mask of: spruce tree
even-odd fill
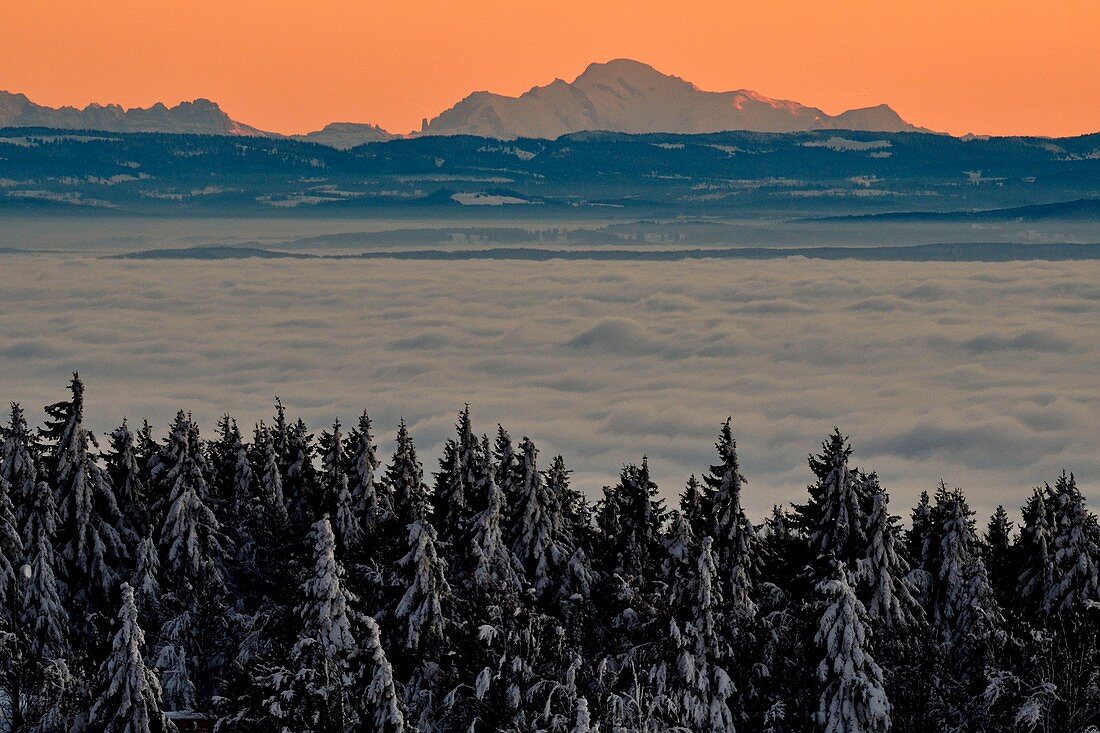
[[[259,498],[258,483],[243,437],[235,420],[225,414],[220,425],[220,434],[214,453],[216,482],[219,488],[216,493],[222,497],[224,511],[219,519],[238,550],[239,563],[251,562],[255,551],[255,532],[262,521],[263,507]]]
[[[835,428],[828,440],[822,444],[822,453],[809,459],[810,467],[817,478],[817,483],[809,488],[810,500],[806,505],[797,508],[800,522],[809,539],[809,550],[814,558],[821,559],[832,557],[843,562],[849,572],[853,572],[859,559],[866,554],[866,504],[861,477],[847,465],[852,451],[847,438]]]
[[[374,733],[403,733],[407,730],[392,667],[386,656],[381,643],[379,626],[371,616],[364,618],[366,640],[358,654],[358,660],[361,670],[357,686],[359,693],[355,703],[357,719],[362,730],[368,730]]]
[[[866,611],[878,629],[890,632],[898,636],[919,626],[923,619],[923,610],[913,595],[906,579],[909,570],[907,560],[899,553],[897,519],[888,512],[888,495],[879,487],[876,474],[866,476],[872,508],[867,524],[867,554],[859,563],[859,586],[865,589]]]
[[[713,523],[710,513],[710,503],[703,486],[693,472],[689,478],[683,492],[680,496],[679,505],[680,512],[690,524],[692,532],[695,536],[702,536],[711,533]]]
[[[158,665],[177,678],[184,674],[197,691],[196,703],[206,705],[213,694],[224,659],[224,615],[227,603],[226,567],[227,557],[226,541],[219,522],[208,504],[207,468],[194,422],[181,412],[177,416],[169,436],[160,454],[160,462],[152,478],[164,489],[165,501],[164,518],[157,535],[165,591],[163,602],[168,619],[161,634],[165,648],[158,657]],[[166,680],[166,700],[174,706],[186,701],[187,697],[174,692],[188,687],[180,678],[170,686]]]
[[[528,581],[539,595],[544,595],[555,588],[555,582],[566,559],[566,549],[562,542],[559,507],[555,505],[543,476],[537,468],[537,447],[525,436],[520,445],[522,474],[516,529],[516,538],[512,549],[525,572]]]
[[[1088,604],[1100,601],[1100,534],[1097,530],[1096,516],[1086,510],[1084,500],[1073,475],[1063,472],[1051,492],[1054,500],[1054,529],[1053,546],[1054,582],[1047,595],[1045,606],[1050,612],[1061,613],[1084,609]]]
[[[242,434],[236,422],[229,414],[224,414],[217,425],[217,438],[210,446],[210,452],[213,475],[210,485],[211,506],[225,530],[245,556],[252,554],[252,534],[257,520],[256,481]]]
[[[47,731],[68,725],[72,712],[69,693],[75,682],[68,666],[73,654],[70,643],[70,619],[61,593],[62,589],[55,572],[56,558],[48,521],[35,522],[33,538],[26,543],[27,563],[22,569],[22,592],[19,605],[18,623],[14,628],[18,639],[17,650],[11,661],[15,663],[16,684],[8,688],[11,699],[22,699],[21,716],[28,730]],[[50,496],[49,488],[40,481],[39,493]],[[42,505],[53,502],[39,496],[35,503]],[[13,721],[12,730],[19,730],[18,721]]]
[[[1012,536],[1013,526],[1003,505],[998,505],[988,523],[984,541],[986,560],[992,586],[999,603],[1006,607],[1010,605],[1016,585],[1017,575],[1015,549]]]
[[[798,563],[807,556],[803,538],[797,530],[795,518],[790,510],[778,505],[773,505],[771,514],[765,519],[760,535],[759,552],[763,559],[763,577],[773,588],[786,589],[792,579],[802,570]]]
[[[927,491],[922,491],[918,503],[912,510],[910,520],[910,529],[906,534],[906,545],[907,555],[910,559],[915,569],[933,574],[934,564],[934,558],[938,550],[938,534],[934,525],[933,509],[929,495]]]
[[[817,588],[824,605],[815,640],[824,654],[816,672],[823,687],[816,716],[816,723],[824,733],[882,733],[890,729],[891,721],[891,706],[884,688],[882,671],[870,654],[870,635],[865,610],[852,589],[846,568],[841,563],[835,563],[831,576],[819,582]]]
[[[510,435],[502,426],[498,425],[498,431],[493,450],[492,459],[494,477],[504,496],[503,525],[506,540],[510,545],[514,543],[516,518],[521,497],[520,467]]]
[[[394,610],[395,619],[404,622],[404,636],[402,645],[407,652],[401,657],[403,676],[407,681],[404,691],[404,703],[417,720],[417,729],[430,729],[434,726],[440,702],[435,694],[450,674],[442,665],[447,649],[447,636],[450,626],[446,618],[445,605],[449,603],[450,589],[446,579],[447,565],[438,553],[435,530],[427,520],[411,522],[408,535],[408,552],[399,562],[404,574],[405,590]]]
[[[987,723],[987,711],[980,697],[1000,643],[1002,620],[989,580],[971,511],[961,490],[956,489],[938,494],[935,515],[941,518],[942,535],[940,542],[932,618],[939,641],[942,664],[936,683],[938,724],[946,728],[959,726],[979,729]]]
[[[90,710],[90,719],[96,730],[106,733],[160,733],[171,729],[166,720],[161,707],[161,689],[156,673],[146,665],[143,657],[144,635],[140,626],[132,588],[124,582],[121,587],[121,605],[118,617],[118,627],[113,639],[110,653],[103,671],[104,683],[102,691]]]
[[[65,658],[68,652],[68,610],[64,604],[63,589],[56,572],[58,559],[53,544],[57,526],[57,517],[52,492],[44,482],[39,482],[31,499],[24,543],[27,567],[30,573],[23,585],[22,610],[22,629],[29,641],[31,657],[41,660],[55,660]]]
[[[591,508],[584,493],[572,487],[571,482],[572,471],[568,468],[563,456],[557,454],[552,461],[550,467],[545,471],[544,476],[551,505],[558,507],[560,517],[559,526],[562,545],[569,551],[587,544],[591,539]]]
[[[1043,617],[1050,610],[1046,602],[1052,597],[1055,578],[1055,568],[1053,555],[1052,514],[1047,504],[1045,490],[1036,487],[1024,508],[1023,513],[1024,520],[1020,540],[1020,557],[1022,568],[1018,578],[1017,596],[1032,618]]]
[[[710,531],[714,539],[719,571],[730,613],[733,618],[748,619],[756,614],[756,606],[753,600],[753,580],[759,569],[759,562],[755,548],[757,541],[755,529],[744,513],[741,503],[741,489],[746,480],[741,473],[736,445],[731,428],[732,417],[723,424],[716,447],[720,461],[703,477],[710,494],[709,510],[712,514],[714,523]]]
[[[415,446],[403,418],[399,425],[396,441],[396,448],[386,474],[386,481],[392,492],[394,517],[402,537],[407,535],[409,525],[427,519],[428,509],[427,487],[424,483],[423,468],[417,456]]]
[[[408,538],[408,552],[399,562],[405,569],[407,583],[406,590],[396,608],[396,617],[406,620],[405,647],[411,651],[436,652],[443,646],[446,625],[443,607],[450,590],[446,580],[446,563],[438,555],[435,530],[427,521],[418,521],[410,524]]]
[[[50,538],[45,532],[40,532],[34,544],[30,546],[32,551],[27,566],[30,572],[24,587],[22,603],[22,629],[30,643],[30,653],[33,659],[52,660],[64,659],[68,652],[68,613],[63,603],[54,567],[56,559]]]
[[[943,533],[939,553],[939,576],[937,580],[937,598],[934,620],[945,642],[954,645],[961,644],[969,638],[981,637],[987,632],[998,614],[974,525],[973,515],[961,490],[956,489],[948,494],[939,510],[943,520]]]
[[[480,444],[472,430],[468,404],[459,415],[456,427],[457,438],[446,442],[433,494],[433,524],[437,529],[440,541],[449,545],[457,545],[467,531],[469,522],[482,506],[484,498],[477,495],[483,483],[481,474],[485,464],[480,455]]]
[[[153,535],[151,532],[140,541],[135,554],[135,569],[130,581],[131,586],[134,590],[136,604],[142,617],[147,621],[152,620],[159,623],[162,619],[161,586],[158,578],[160,571],[160,563],[158,549]]]
[[[643,457],[641,465],[626,464],[621,470],[619,484],[605,488],[605,495],[597,510],[597,519],[605,551],[603,559],[609,570],[630,579],[640,587],[655,577],[660,564],[661,550],[661,529],[666,517],[663,501],[658,498],[657,488],[650,478],[647,459]]]
[[[386,515],[392,511],[392,503],[384,487],[380,485],[378,478],[379,463],[370,419],[365,411],[360,416],[357,426],[349,432],[345,447],[345,454],[349,460],[348,476],[351,499],[352,513],[359,523],[359,542],[364,537],[373,535]],[[353,541],[349,546],[354,550],[359,549]]]
[[[25,525],[25,510],[28,504],[28,497],[34,492],[36,484],[47,477],[40,472],[36,455],[38,448],[28,427],[22,410],[18,403],[13,402],[11,406],[10,421],[0,445],[0,479],[6,482],[9,494],[8,501],[20,510],[15,513],[20,529]]]
[[[313,443],[314,437],[303,421],[299,419],[287,429],[287,444],[286,465],[283,477],[283,488],[292,522],[296,525],[295,531],[304,533],[323,513],[319,478],[314,462],[316,448]]]
[[[339,420],[335,420],[331,432],[323,432],[319,444],[322,466],[320,482],[319,510],[330,519],[341,550],[358,547],[363,539],[364,528],[362,522],[363,518],[356,513],[347,472],[348,462],[344,453],[344,441]]]
[[[271,432],[261,421],[255,429],[253,447],[253,467],[261,511],[258,520],[265,524],[280,527],[284,525],[288,517],[281,472],[279,465],[279,455]]]
[[[721,627],[723,622],[721,587],[713,538],[705,536],[698,544],[688,585],[679,600],[682,629],[673,624],[672,635],[678,648],[676,671],[682,681],[682,687],[675,696],[681,723],[685,729],[717,733],[736,730],[736,717],[729,704],[735,692],[734,684],[727,670],[731,652]]]
[[[118,573],[127,554],[120,529],[122,519],[108,475],[98,464],[92,449],[96,447],[93,435],[83,427],[84,385],[75,373],[71,385],[71,400],[46,407],[50,419],[43,433],[44,438],[53,443],[51,452],[52,476],[58,502],[59,525],[56,546],[58,552],[60,574],[75,605],[74,612],[91,617],[94,623],[82,625],[87,640],[93,640],[108,617],[110,599],[117,586]]]
[[[10,496],[10,484],[4,479],[0,477],[0,629],[12,628],[15,621],[12,609],[16,607],[17,589],[17,571],[23,564],[24,550],[18,529],[14,508]]]
[[[473,567],[471,576],[475,585],[519,593],[521,586],[521,582],[517,570],[518,561],[512,551],[505,544],[502,527],[504,497],[502,489],[492,479],[488,487],[486,508],[475,517],[471,531],[471,550],[473,558]]]
[[[134,436],[124,419],[122,425],[109,435],[109,448],[104,460],[107,472],[115,489],[116,499],[123,517],[124,525],[130,534],[130,539],[143,536],[150,530],[150,522],[146,492],[145,480],[138,462]]]
[[[298,636],[290,651],[286,668],[275,672],[271,677],[275,688],[268,704],[271,710],[288,730],[307,730],[313,733],[341,733],[352,728],[354,717],[352,663],[358,647],[353,632],[351,597],[343,585],[343,571],[336,558],[335,537],[329,520],[325,518],[312,525],[309,542],[312,546],[313,566],[302,587],[302,600],[297,610]]]

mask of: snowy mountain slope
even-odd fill
[[[602,130],[632,133],[674,132],[703,133],[736,130],[767,132],[791,132],[824,129],[843,129],[895,132],[919,130],[886,105],[853,110],[832,117],[821,110],[790,101],[772,99],[748,90],[707,92],[678,77],[666,75],[645,64],[624,58],[604,63],[593,63],[571,83],[558,79],[548,85],[534,88],[518,97],[476,91],[426,124],[421,134],[466,134],[503,138],[523,137],[552,138],[582,130]]]

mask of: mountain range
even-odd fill
[[[559,79],[515,97],[476,91],[431,120],[426,118],[418,135],[472,135],[505,139],[525,137],[550,139],[580,131],[605,131],[631,133],[705,133],[735,130],[762,132],[793,132],[836,129],[890,132],[925,131],[905,121],[888,105],[849,110],[835,116],[797,102],[772,99],[749,90],[707,92],[678,77],[664,74],[641,62],[619,59],[591,65],[571,83]],[[147,108],[124,108],[116,104],[53,108],[37,104],[22,94],[0,91],[0,127],[42,127],[60,129],[284,137],[234,120],[213,101],[200,99],[170,107],[160,103]],[[374,125],[338,121],[314,132],[288,137],[344,149],[368,142],[380,142],[400,137]]]
[[[171,107],[158,103],[150,107],[125,109],[115,104],[103,105],[91,104],[81,109],[69,106],[52,108],[36,104],[22,94],[0,91],[0,127],[44,127],[60,129],[78,129],[117,132],[162,132],[196,134],[268,136],[265,132],[232,119],[215,103],[206,99],[198,99]]]
[[[797,132],[826,129],[893,132],[920,131],[886,105],[851,110],[835,116],[797,102],[772,99],[750,90],[707,92],[678,77],[664,74],[650,66],[627,58],[592,64],[571,83],[558,79],[548,85],[534,88],[516,98],[485,92],[475,92],[424,125],[421,134],[466,134],[498,138],[554,138],[575,132],[595,130],[630,133],[708,133],[735,130],[762,132]]]

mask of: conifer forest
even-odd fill
[[[888,491],[871,467],[858,467],[848,436],[834,429],[809,456],[805,500],[758,518],[746,515],[741,498],[754,487],[742,476],[733,421],[716,416],[714,461],[673,491],[658,492],[645,458],[625,464],[612,487],[576,486],[564,457],[541,455],[532,438],[475,429],[467,406],[440,456],[421,456],[403,421],[392,438],[363,415],[316,431],[275,403],[271,419],[245,427],[226,414],[217,425],[200,427],[182,410],[169,426],[127,423],[98,436],[85,425],[83,384],[77,376],[40,421],[15,402],[0,437],[0,733],[157,733],[176,730],[307,733],[549,733],[997,731],[1083,732],[1100,730],[1100,528],[1069,468],[1039,487],[1015,486],[1019,502],[976,517],[963,490],[933,478],[914,508],[891,506]]]

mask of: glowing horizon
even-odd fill
[[[129,108],[209,97],[237,121],[280,133],[306,132],[336,121],[373,123],[397,133],[408,132],[477,89],[515,95],[558,78],[572,80],[590,63],[630,57],[710,91],[743,89],[820,108],[831,114],[886,102],[912,124],[950,133],[1065,136],[1100,131],[1100,46],[1090,38],[1100,19],[1100,5],[1072,0],[1041,7],[1015,0],[978,0],[964,4],[846,0],[822,6],[782,0],[759,8],[712,0],[685,5],[535,1],[519,6],[499,0],[474,0],[459,7],[437,2],[380,5],[337,0],[312,8],[283,0],[244,0],[233,5],[197,0],[168,7],[129,0],[102,6],[64,0],[0,6],[0,27],[6,30],[0,49],[0,89],[23,93],[37,103],[52,106],[117,103]]]

